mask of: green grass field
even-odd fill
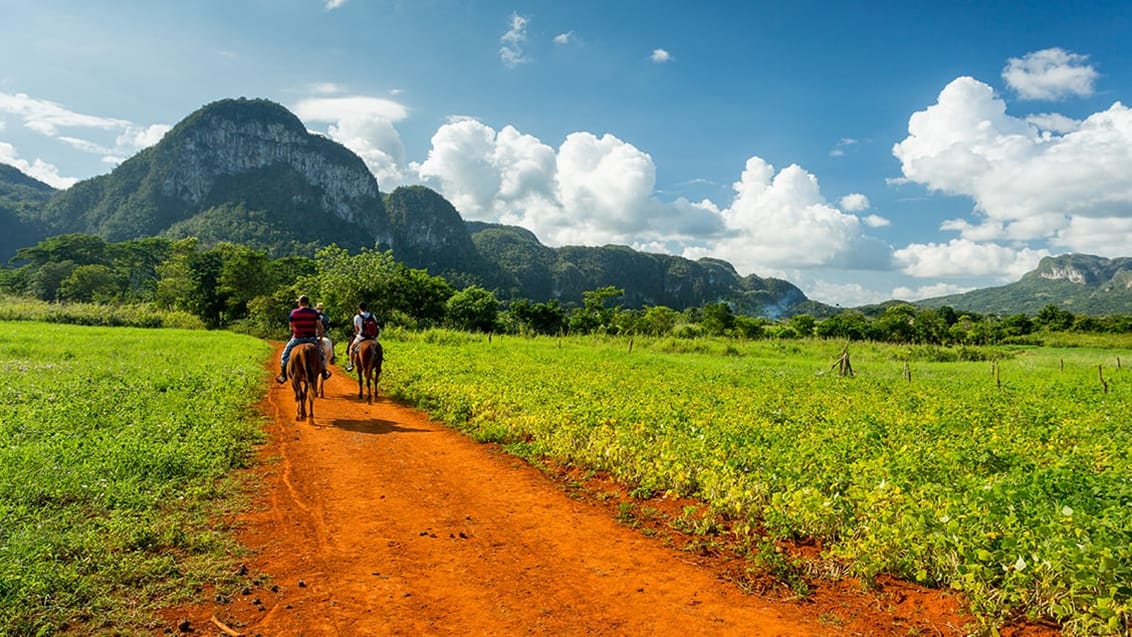
[[[67,627],[73,632],[97,634],[152,634],[152,608],[185,599],[198,584],[218,581],[234,550],[223,534],[224,508],[232,505],[233,485],[226,478],[231,469],[248,464],[261,427],[251,408],[265,389],[263,362],[271,347],[262,341],[223,332],[73,326],[23,321],[0,323],[0,551],[0,635],[51,634]]]
[[[718,511],[745,521],[736,528],[762,529],[773,538],[821,538],[827,570],[869,577],[882,573],[961,591],[989,627],[1010,618],[1053,619],[1078,634],[1124,634],[1128,629],[1132,571],[1132,374],[1116,362],[1126,350],[1084,348],[968,350],[960,357],[950,350],[859,344],[850,347],[856,377],[840,377],[832,368],[842,344],[817,341],[691,341],[638,339],[630,353],[627,340],[488,338],[432,331],[387,342],[383,390],[421,406],[481,440],[501,441],[515,452],[608,471],[643,494],[664,491],[701,498]],[[936,362],[958,357],[974,361]]]

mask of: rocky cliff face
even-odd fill
[[[214,190],[224,178],[249,174],[271,167],[287,166],[320,192],[319,207],[343,221],[360,225],[371,232],[376,242],[389,244],[391,240],[388,220],[385,216],[376,180],[360,158],[328,139],[308,133],[299,120],[280,106],[261,100],[227,100],[206,107],[174,129],[165,152],[172,155],[172,168],[161,181],[161,194],[192,204],[201,204],[213,198]]]
[[[98,235],[113,242],[148,236],[197,236],[207,244],[219,241],[240,241],[274,254],[312,254],[318,246],[333,243],[350,250],[392,244],[390,224],[376,180],[359,157],[334,141],[308,132],[298,118],[274,101],[241,99],[227,99],[204,106],[178,123],[160,142],[125,161],[109,174],[86,180],[54,197],[44,209],[46,229],[55,234],[74,232]]]
[[[1034,273],[1038,277],[1051,281],[1064,280],[1075,284],[1093,286],[1107,283],[1120,273],[1132,268],[1132,259],[1126,258],[1110,259],[1091,255],[1075,254],[1067,254],[1042,259]]]

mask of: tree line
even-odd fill
[[[198,317],[208,327],[278,337],[285,330],[286,316],[300,293],[324,303],[341,336],[349,329],[350,319],[359,302],[367,302],[383,323],[411,328],[446,327],[471,331],[522,334],[601,334],[685,337],[792,338],[811,337],[945,345],[982,345],[1017,342],[1036,332],[1132,333],[1132,315],[1093,316],[1074,314],[1051,303],[1035,315],[1017,314],[1001,316],[962,311],[947,307],[926,310],[907,303],[893,303],[870,315],[852,309],[821,319],[805,314],[774,320],[735,313],[731,304],[722,301],[679,310],[660,305],[629,309],[616,303],[625,291],[612,285],[585,292],[581,304],[498,298],[495,292],[475,285],[458,290],[444,278],[405,266],[389,252],[364,248],[353,254],[333,244],[318,250],[313,258],[298,256],[270,258],[266,251],[228,242],[205,248],[197,238],[173,239],[155,237],[112,243],[94,235],[70,234],[52,237],[18,251],[7,267],[0,269],[0,292],[48,301],[147,304],[162,310],[184,311]]]

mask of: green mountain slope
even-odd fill
[[[47,232],[38,219],[43,205],[56,193],[54,188],[27,175],[12,166],[0,163],[0,230],[0,260],[6,261],[12,257],[18,249],[36,244],[47,236]]]
[[[1132,258],[1108,258],[1082,254],[1067,254],[1043,258],[1036,269],[1026,274],[1018,281],[1007,285],[919,301],[917,305],[924,307],[950,306],[956,309],[1003,315],[1022,313],[1034,315],[1050,303],[1072,313],[1094,315],[1132,314]]]
[[[376,181],[360,158],[336,142],[308,132],[298,118],[278,104],[265,100],[231,99],[206,105],[177,124],[158,144],[142,151],[109,173],[79,183],[49,200],[40,219],[50,234],[82,232],[117,241],[147,236],[182,236],[196,233],[207,243],[220,240],[241,241],[276,254],[287,254],[334,242],[351,249],[391,243],[389,223]]]

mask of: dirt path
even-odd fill
[[[607,506],[569,496],[556,480],[488,445],[480,445],[414,411],[383,398],[371,406],[356,398],[356,381],[337,369],[311,422],[295,422],[291,386],[273,386],[263,407],[271,418],[257,498],[265,506],[242,517],[240,540],[255,552],[247,563],[249,577],[267,576],[238,596],[169,612],[165,617],[193,634],[224,634],[212,618],[243,635],[608,635],[962,635],[956,602],[931,591],[895,590],[861,592],[850,586],[817,590],[808,602],[783,601],[747,594],[685,553],[617,522]]]

